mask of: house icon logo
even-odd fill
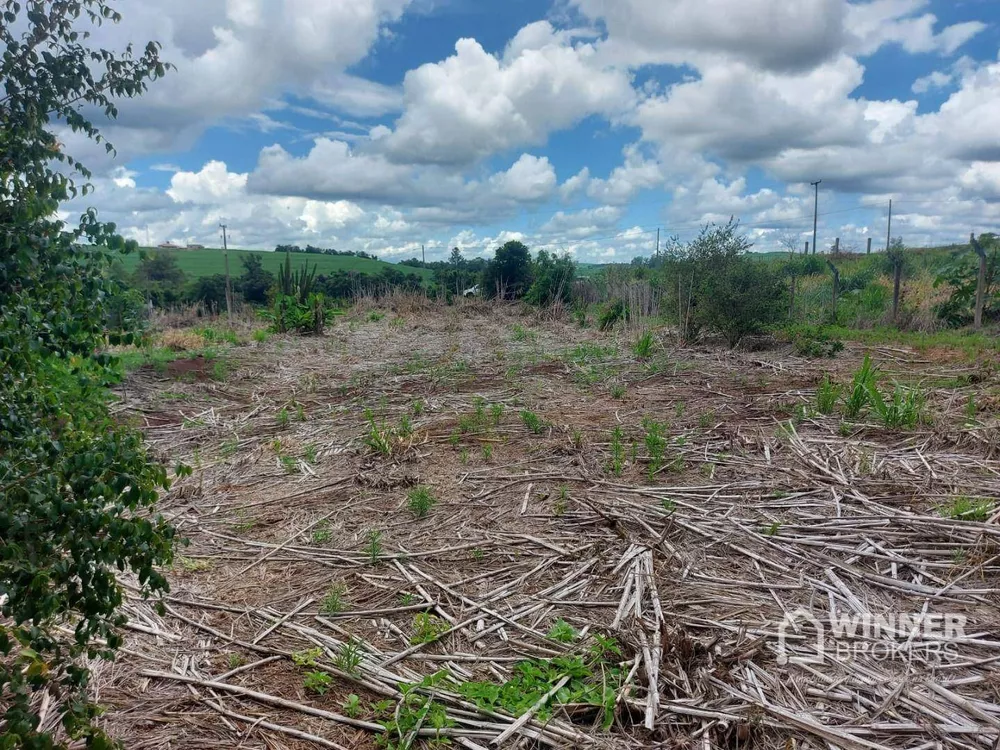
[[[777,663],[783,666],[790,663],[815,665],[824,663],[825,624],[808,609],[801,608],[793,612],[787,614],[778,627]]]

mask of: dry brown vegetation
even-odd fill
[[[383,742],[416,747],[447,738],[454,746],[733,748],[995,748],[1000,724],[995,666],[1000,660],[1000,612],[997,608],[1000,532],[992,499],[1000,495],[993,372],[893,347],[871,350],[888,377],[920,385],[930,423],[905,432],[811,412],[824,371],[846,382],[863,354],[854,346],[835,360],[806,362],[781,349],[751,353],[675,347],[664,339],[644,362],[631,356],[630,340],[481,304],[461,310],[356,310],[320,338],[283,337],[225,350],[227,378],[220,381],[146,367],[129,377],[122,411],[143,426],[157,455],[192,466],[161,504],[191,544],[179,551],[165,612],[133,599],[126,649],[115,663],[96,666],[97,699],[109,709],[103,723],[130,748],[366,748]],[[874,646],[897,655],[839,660],[830,650],[818,664],[779,663],[778,628],[785,615],[805,606],[818,614],[960,613],[969,618],[964,638],[951,637],[942,653],[919,635],[884,633]],[[519,661],[550,658],[583,653],[614,723],[603,730],[601,706],[561,701],[522,722],[459,696],[461,682],[507,682]],[[649,420],[662,425],[662,460],[650,463]],[[412,732],[385,736],[382,725],[409,712]],[[809,654],[810,633],[804,630],[789,644],[792,657]],[[448,673],[401,698],[400,688],[442,670]],[[431,494],[430,507],[410,506],[417,487]],[[431,722],[448,715],[438,735]]]

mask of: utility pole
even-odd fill
[[[422,263],[426,263],[425,247],[422,243],[421,249],[422,247]]]
[[[867,240],[867,254],[871,254],[872,243],[872,239],[870,236]]]
[[[659,257],[660,239],[660,229],[658,226],[656,237],[656,246],[655,257]]]
[[[815,189],[814,216],[814,224],[812,245],[813,247],[813,254],[816,254],[817,248],[817,235],[818,213],[818,188],[822,181],[822,179],[814,182],[810,183]]]
[[[222,231],[224,258],[226,289],[226,297],[227,317],[232,319],[232,295],[228,255],[227,234],[227,225],[220,222],[220,227]]]

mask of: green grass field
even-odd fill
[[[310,268],[316,265],[318,274],[330,274],[338,270],[351,271],[370,274],[377,274],[387,267],[406,273],[415,273],[425,281],[429,281],[432,275],[430,270],[403,266],[365,258],[298,253],[293,253],[291,266],[296,269],[306,265]],[[153,248],[142,248],[147,252],[153,253],[164,252],[173,254],[189,280],[211,275],[224,273],[224,257],[221,249],[187,250],[160,250]],[[230,274],[235,277],[243,273],[241,258],[253,254],[262,258],[264,268],[276,274],[284,262],[284,253],[261,251],[249,251],[229,250]],[[130,274],[139,263],[139,255],[134,254],[123,257],[124,267]]]

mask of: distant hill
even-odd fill
[[[330,274],[339,270],[377,275],[387,267],[406,274],[413,273],[422,278],[425,282],[431,280],[432,272],[427,269],[416,268],[375,260],[350,256],[292,253],[292,266],[294,270],[307,264],[310,269],[316,266],[318,274]],[[225,273],[223,251],[219,248],[208,248],[199,250],[141,248],[148,253],[170,253],[176,257],[179,266],[190,279]],[[229,250],[230,276],[237,277],[243,273],[241,257],[254,255],[261,258],[264,269],[276,274],[284,262],[285,254],[268,251]],[[123,257],[123,266],[130,274],[140,262],[137,253]]]

